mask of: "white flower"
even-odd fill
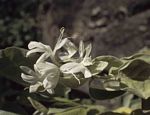
[[[65,74],[72,74],[78,81],[80,84],[80,81],[75,74],[78,73],[82,72],[81,73],[85,76],[83,77],[88,78],[92,77],[92,74],[86,66],[92,65],[92,60],[90,55],[91,51],[91,44],[90,44],[85,48],[84,49],[84,45],[82,41],[81,40],[79,47],[79,57],[80,55],[79,59],[78,59],[75,61],[69,62],[65,64],[60,67],[61,72]]]
[[[34,64],[34,71],[31,69],[25,66],[21,66],[20,68],[27,74],[22,73],[21,76],[23,80],[29,83],[30,83],[29,92],[36,92],[38,90],[42,91],[39,89],[42,87],[45,89],[43,90],[47,90],[50,94],[54,93],[54,89],[56,86],[58,82],[60,73],[59,68],[55,65],[51,63],[47,62],[42,62],[44,63],[38,63]]]
[[[60,54],[59,58],[64,62],[66,62],[72,60],[72,58],[71,60],[72,56],[74,56],[77,51],[77,49],[75,45],[69,40],[64,44],[63,48],[68,52],[61,52],[63,53],[62,57]]]
[[[61,66],[60,69],[63,73],[65,73],[70,74],[68,73],[73,74],[81,72],[84,74],[85,78],[87,78],[91,77],[91,73],[90,72],[85,66],[80,63],[72,62],[68,62],[70,63],[67,63]]]
[[[53,63],[57,65],[60,65],[56,59],[55,59],[57,50],[61,49],[63,47],[68,53],[68,54],[64,56],[66,57],[62,57],[66,59],[67,57],[67,59],[71,57],[76,53],[77,49],[73,43],[69,40],[67,39],[69,38],[65,38],[63,39],[64,28],[62,28],[60,32],[60,35],[55,46],[53,50],[52,50],[50,46],[42,44],[42,43],[34,41],[31,41],[28,45],[29,50],[26,55],[28,57],[30,54],[35,53],[42,53],[42,54],[36,62],[37,63],[46,61],[49,57]]]
[[[93,64],[92,61],[92,59],[90,55],[91,53],[92,47],[91,43],[90,45],[89,43],[85,49],[84,46],[83,41],[81,41],[79,47],[79,55],[81,59],[81,63],[85,66],[88,66]]]
[[[37,63],[45,61],[47,59],[53,55],[51,47],[47,45],[45,45],[39,42],[33,41],[31,41],[28,45],[29,50],[26,55],[27,57],[32,54],[35,53],[39,52],[37,53],[43,53],[38,59],[36,62]]]

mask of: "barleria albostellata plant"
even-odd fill
[[[149,114],[150,106],[150,50],[147,48],[144,49],[131,56],[119,58],[109,55],[100,56],[92,58],[91,54],[92,48],[92,44],[86,44],[81,40],[78,46],[77,46],[72,42],[71,37],[63,38],[64,28],[61,28],[59,36],[56,43],[53,48],[40,42],[35,41],[31,41],[28,45],[28,50],[20,48],[15,47],[11,47],[4,49],[0,51],[0,76],[3,76],[22,85],[26,87],[25,89],[29,89],[29,93],[25,90],[28,98],[31,103],[36,110],[33,115],[97,115],[126,115],[138,115]],[[89,104],[82,102],[82,99],[78,100],[73,100],[69,99],[69,93],[71,89],[75,89],[84,84],[86,84],[88,88],[88,94],[91,98],[88,100],[101,100],[112,99],[119,96],[122,96],[123,104],[122,102],[121,108],[113,110],[112,111],[101,105],[95,105],[94,101]],[[46,107],[36,100],[43,100],[44,97],[50,105]],[[36,95],[40,95],[42,97],[33,97]],[[3,66],[7,62],[7,67]],[[23,96],[19,96],[18,100],[19,99]],[[136,95],[135,100],[134,95]]]

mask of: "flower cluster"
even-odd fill
[[[20,68],[25,72],[21,74],[22,79],[30,84],[29,91],[32,92],[41,91],[45,91],[45,90],[51,94],[54,93],[54,90],[58,83],[60,77],[64,77],[69,75],[75,78],[78,82],[80,85],[80,80],[77,75],[79,73],[83,75],[85,79],[89,78],[95,75],[95,70],[100,70],[105,68],[108,64],[107,62],[96,62],[96,66],[95,63],[91,57],[91,52],[92,48],[91,44],[90,44],[85,47],[83,41],[81,41],[78,49],[75,45],[69,38],[63,38],[64,28],[62,28],[60,32],[60,35],[54,48],[53,50],[49,45],[45,45],[39,42],[31,41],[28,45],[29,50],[26,55],[27,57],[34,53],[38,53],[42,54],[40,56],[34,65],[34,70],[30,68],[25,66],[21,66]],[[63,50],[59,50],[64,48],[63,52],[59,52]],[[97,75],[100,72],[96,72]],[[103,65],[103,67],[100,66]]]

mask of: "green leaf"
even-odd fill
[[[0,57],[0,76],[2,77],[6,77],[6,78],[22,85],[28,85],[27,83],[22,80],[21,76],[21,72],[22,72],[20,68],[21,65],[32,67],[33,64],[37,58],[35,55],[28,58],[25,57],[27,50],[20,48],[14,47],[11,47],[1,50]]]
[[[49,108],[47,115],[48,113],[48,115],[51,114],[59,113],[64,111],[66,109],[56,108]]]
[[[94,59],[94,61],[97,61],[95,62],[100,61],[108,62],[108,66],[107,66],[106,70],[108,70],[112,67],[119,67],[123,64],[122,60],[119,59],[119,58],[112,56],[109,55],[105,56],[99,56]]]
[[[32,105],[35,109],[41,112],[46,113],[48,112],[48,109],[43,105],[39,102],[29,97],[28,98],[28,99]]]
[[[148,99],[149,96],[150,98],[150,80],[140,81],[135,80],[131,79],[130,78],[125,76],[126,75],[120,75],[120,79],[121,83],[125,84],[127,87],[126,89],[128,89],[126,90],[142,98],[147,99]]]
[[[149,79],[150,75],[150,64],[142,60],[138,59],[133,59],[135,60],[130,61],[122,66],[119,70],[128,77],[134,80],[143,81]]]
[[[107,91],[102,89],[94,88],[90,87],[89,90],[90,96],[95,99],[97,100],[101,100],[110,99],[120,96],[126,92],[124,91],[120,91],[122,90],[116,91]]]
[[[65,111],[58,113],[54,114],[57,115],[87,115],[86,108],[81,106],[77,107],[73,107],[65,110]]]
[[[126,57],[120,58],[125,61],[130,60],[136,59],[141,57],[142,56],[146,54],[138,54],[140,53],[136,54]]]

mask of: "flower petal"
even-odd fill
[[[47,53],[43,53],[38,59],[36,62],[36,63],[40,63],[45,61],[51,56]]]
[[[48,92],[53,93],[49,91],[52,91],[54,88],[55,88],[58,82],[59,78],[59,76],[55,76],[51,75],[51,76],[46,77],[43,82],[43,86],[47,91],[48,89]]]
[[[35,48],[35,49],[30,50],[26,53],[26,57],[27,57],[32,54],[34,53],[41,52],[46,52],[42,49]]]
[[[29,83],[34,84],[37,82],[37,78],[35,76],[27,75],[23,73],[22,72],[21,76],[24,81]]]
[[[36,74],[33,70],[26,66],[20,66],[21,70],[28,74],[32,76],[36,76]]]
[[[67,42],[69,40],[66,38],[64,39],[60,40],[62,41],[57,42],[54,49],[54,53],[56,53],[56,51],[63,47]]]
[[[85,51],[84,46],[84,45],[83,41],[80,41],[79,48],[79,53],[80,57],[83,57]]]
[[[68,58],[71,58],[77,51],[77,49],[75,45],[74,46],[74,42],[73,44],[69,39],[64,46],[65,50],[66,49],[68,53]]]
[[[36,71],[39,71],[42,75],[46,73],[44,72],[48,72],[46,71],[53,73],[58,73],[59,75],[59,68],[55,65],[53,63],[45,62],[43,63],[39,63],[35,64],[36,68]]]
[[[51,94],[54,94],[54,89],[47,89],[47,92]]]
[[[89,78],[93,76],[92,75],[90,71],[85,67],[85,68],[81,70],[83,71],[81,71],[84,75],[85,78]]]
[[[38,88],[42,86],[42,84],[38,82],[39,83],[33,84],[35,85],[30,85],[29,90],[30,93],[36,92],[38,89]]]
[[[61,66],[60,69],[63,73],[75,73],[80,72],[80,68],[77,68],[81,66],[80,65],[79,63],[71,62],[69,63],[67,63]]]
[[[40,42],[32,41],[28,44],[28,48],[31,49],[37,48],[44,49],[45,45]]]
[[[85,49],[86,51],[85,57],[89,57],[92,49],[92,47],[91,43],[90,44],[89,43]]]

